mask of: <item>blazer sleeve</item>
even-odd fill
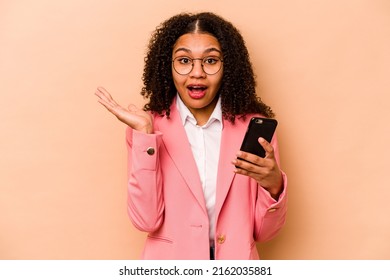
[[[128,214],[134,226],[141,231],[152,232],[158,229],[162,225],[164,210],[164,205],[162,189],[162,176],[159,158],[159,152],[163,135],[159,132],[152,134],[147,134],[131,129],[129,126],[126,131],[126,141],[128,153],[128,179],[127,204]]]
[[[255,213],[255,237],[256,241],[263,242],[268,241],[275,237],[280,231],[284,225],[286,221],[287,205],[287,178],[286,174],[282,170],[283,184],[283,190],[277,201],[271,197],[270,193],[262,187],[258,185],[258,189]],[[277,139],[276,135],[272,138],[271,144],[274,149],[275,158],[279,166],[280,166],[279,152]]]

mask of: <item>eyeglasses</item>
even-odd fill
[[[200,58],[178,57],[174,58],[172,61],[173,67],[176,72],[181,75],[186,75],[190,73],[193,69],[195,60],[199,60],[201,61],[201,65],[204,72],[209,75],[213,75],[220,71],[222,67],[223,60],[221,58],[213,56],[209,56],[209,57]]]

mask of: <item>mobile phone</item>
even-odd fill
[[[265,151],[258,141],[258,138],[261,137],[265,139],[266,141],[271,142],[273,136],[276,129],[278,123],[277,120],[268,118],[253,117],[250,121],[240,149],[242,151],[257,155],[263,158],[265,157]]]

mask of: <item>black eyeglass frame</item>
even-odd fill
[[[218,73],[222,68],[223,63],[224,61],[220,57],[214,56],[208,56],[201,58],[192,58],[184,56],[179,56],[171,60],[172,64],[172,66],[176,73],[183,76],[187,75],[192,72],[192,71],[194,67],[194,61],[196,60],[200,60],[203,72],[204,72],[208,75],[214,75]],[[190,71],[187,71],[189,72],[184,74],[177,71],[177,70],[174,65],[175,60],[179,59],[183,59],[184,58],[189,59],[191,62],[191,66],[192,64]],[[204,61],[211,58],[212,59],[218,59],[221,63],[220,67],[216,72],[211,74],[206,72],[204,68]]]

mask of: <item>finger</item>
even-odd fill
[[[256,169],[260,167],[260,165],[252,159],[252,160],[247,157],[245,157],[245,158],[241,156],[242,157],[238,157],[232,161],[232,164],[234,164],[236,168],[253,172],[256,172]],[[248,155],[250,155],[249,153]],[[255,155],[254,157],[256,157]]]
[[[114,100],[109,92],[102,87],[98,87],[96,92],[95,93],[98,97],[104,100],[112,106],[114,107],[119,105],[118,104],[115,100]]]
[[[134,104],[130,104],[128,107],[128,109],[131,113],[135,113],[133,114],[140,116],[144,116],[145,118],[145,112],[144,110],[139,108],[135,105]]]
[[[257,155],[242,151],[238,151],[236,154],[237,158],[241,160],[242,160],[242,164],[245,164],[246,162],[250,162],[250,164],[259,165],[257,166],[262,166],[264,163],[264,159],[261,157],[257,156]]]
[[[104,98],[108,101],[112,101],[113,99],[111,95],[106,89],[102,87],[98,87],[97,89],[97,93],[98,93],[100,97]]]
[[[114,108],[111,103],[108,102],[104,99],[98,99],[97,101],[101,104],[109,111],[113,113],[114,109]]]
[[[101,86],[97,87],[97,91],[98,91],[103,94],[106,95],[110,95],[108,91],[103,87],[99,87]]]
[[[101,96],[105,96],[106,94],[110,95],[109,94],[103,87],[97,87],[96,92],[97,95]]]
[[[116,115],[119,110],[122,109],[121,106],[116,103],[112,98],[110,99],[105,95],[108,94],[101,91],[98,91],[94,94],[97,95],[99,97],[98,102],[101,104],[108,110],[112,113]],[[107,95],[110,97],[111,97],[109,94]]]
[[[257,166],[252,165],[252,166],[246,164],[240,165],[239,166],[236,162],[234,172],[237,174],[239,174],[251,177],[257,181],[261,180],[263,178],[266,171],[264,168]],[[234,164],[235,162],[236,161],[231,162]]]
[[[259,144],[262,146],[265,151],[265,158],[273,158],[274,154],[274,150],[271,144],[263,138],[261,136],[258,140]]]
[[[109,100],[108,96],[102,91],[98,88],[95,92],[95,95],[99,97],[99,98],[104,100],[108,102]]]

